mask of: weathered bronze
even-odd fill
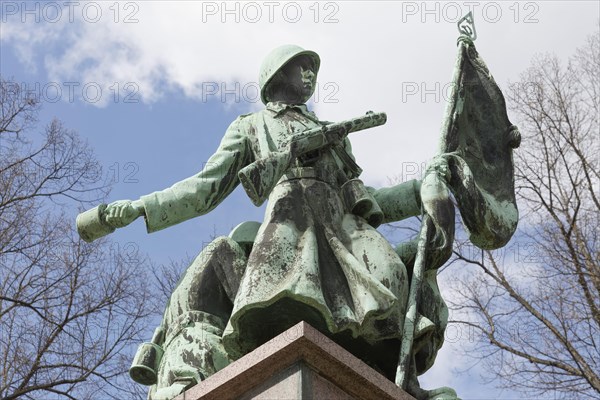
[[[443,125],[440,153],[430,164],[423,179],[376,190],[365,186],[359,178],[361,170],[353,158],[348,133],[384,124],[386,115],[373,113],[335,125],[321,121],[303,104],[312,96],[320,63],[318,54],[292,45],[281,46],[268,55],[260,71],[261,98],[266,106],[262,111],[240,116],[228,128],[219,147],[201,172],[164,190],[143,196],[137,201],[121,200],[85,213],[77,221],[83,240],[95,239],[144,215],[148,232],[153,232],[212,211],[241,182],[255,205],[268,200],[264,221],[242,223],[227,237],[219,237],[206,247],[188,268],[171,297],[162,321],[151,342],[141,345],[130,371],[133,380],[151,386],[149,399],[168,399],[212,374],[304,319],[419,399],[456,399],[456,393],[450,388],[422,390],[416,377],[430,368],[443,342],[448,313],[437,284],[437,271],[449,258],[454,240],[455,210],[449,194],[453,194],[474,245],[488,249],[503,246],[515,231],[518,216],[514,196],[512,149],[518,146],[519,133],[507,118],[503,96],[473,46],[474,28],[471,20],[460,20],[459,54],[454,76],[454,90]],[[421,233],[414,241],[394,249],[375,228],[382,223],[423,215]]]

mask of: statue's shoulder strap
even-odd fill
[[[350,178],[357,178],[362,174],[362,169],[355,161],[348,151],[345,145],[350,143],[347,137],[343,143],[333,147],[334,152],[342,163],[346,172]]]
[[[264,110],[253,114],[252,113],[251,129],[251,133],[254,137],[253,140],[256,144],[255,148],[257,158],[263,158],[276,149],[270,134],[265,115],[266,111]]]

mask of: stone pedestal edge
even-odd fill
[[[330,339],[305,322],[301,322],[271,340],[177,397],[176,400],[220,400],[237,398],[267,380],[272,376],[299,361],[303,361],[321,376],[355,398],[370,400],[414,400],[414,398]]]

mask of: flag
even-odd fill
[[[495,249],[503,246],[509,241],[516,229],[518,218],[518,213],[514,190],[514,167],[512,151],[520,145],[520,134],[517,128],[509,121],[504,96],[470,39],[461,36],[459,44],[459,52],[455,68],[452,91],[442,132],[441,149],[442,157],[446,158],[450,172],[449,186],[456,200],[459,211],[472,243],[483,249]]]

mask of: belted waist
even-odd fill
[[[339,186],[338,173],[339,171],[337,167],[332,166],[331,168],[319,167],[294,167],[289,169],[278,182],[278,184],[287,181],[295,179],[315,179],[329,184],[336,187]]]
[[[376,228],[384,221],[384,214],[376,201],[366,188],[360,179],[343,179],[343,174],[339,169],[319,167],[295,167],[289,169],[276,184],[278,184],[295,179],[315,179],[329,184],[336,190],[340,190],[340,195],[347,212],[362,217],[371,225]]]

